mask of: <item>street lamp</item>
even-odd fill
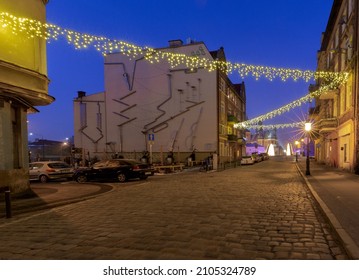
[[[62,159],[63,157],[63,150],[66,149],[66,148],[68,144],[67,142],[63,142],[61,145],[61,160],[64,160]]]
[[[34,140],[36,141],[37,139],[37,143],[40,144],[41,141],[42,153],[42,159],[40,160],[45,160],[45,141],[43,136],[41,135],[30,132],[29,135],[29,136],[33,136],[37,135],[41,137],[42,138],[38,138]],[[37,160],[39,160],[38,158]]]
[[[307,133],[307,150],[306,167],[306,175],[311,175],[310,172],[310,166],[309,149],[309,145],[310,133],[312,126],[313,125],[309,122],[305,123],[305,130]]]
[[[299,141],[296,140],[295,143],[296,150],[295,151],[295,157],[297,163],[298,161],[298,149]]]

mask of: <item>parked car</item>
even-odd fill
[[[260,162],[263,160],[261,156],[258,155],[258,153],[252,153],[252,159],[253,159],[255,163]]]
[[[74,172],[73,168],[65,162],[59,161],[40,161],[38,162],[33,162],[29,164],[29,177],[30,181],[38,180],[42,183],[46,183],[50,180],[61,179],[68,179],[68,180],[72,179]]]
[[[241,165],[250,165],[254,164],[254,158],[253,160],[252,156],[242,156],[241,163]]]
[[[129,179],[133,179],[137,178],[143,180],[150,176],[154,174],[154,169],[149,165],[135,160],[129,159],[112,159],[110,160],[106,160],[100,161],[96,163],[90,168],[84,168],[76,170],[74,174],[74,180],[80,183],[84,183],[88,181],[118,180],[120,182],[124,182]]]
[[[264,161],[265,159],[263,154],[262,153],[258,153],[260,154],[257,154],[257,156],[259,160],[260,161]]]
[[[269,158],[269,157],[268,153],[260,153],[261,157],[262,155],[263,160],[268,160]]]

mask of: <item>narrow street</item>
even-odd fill
[[[292,161],[271,158],[270,160],[250,166],[244,166],[219,172],[185,172],[177,174],[150,177],[147,181],[141,181],[122,184],[114,183],[114,190],[92,199],[52,209],[24,214],[9,220],[0,220],[0,259],[250,259],[297,259],[301,260],[328,259],[344,259],[348,258],[315,203]]]

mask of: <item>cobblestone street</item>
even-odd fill
[[[21,215],[9,220],[0,220],[0,259],[250,259],[348,259],[327,222],[323,218],[292,161],[269,160],[252,166],[244,166],[219,172],[185,172],[178,174],[154,176],[145,181],[132,182],[123,184],[115,183],[114,190],[92,199],[48,210]]]

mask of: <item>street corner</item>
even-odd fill
[[[12,217],[16,216],[16,215],[39,210],[56,207],[89,199],[111,191],[114,187],[110,184],[98,183],[93,183],[79,184],[73,181],[53,181],[55,182],[44,183],[30,183],[30,191],[23,195],[16,195],[11,197],[10,205],[5,203],[5,201],[1,198],[0,205],[1,208],[10,208],[6,213],[10,212]],[[5,212],[0,214],[0,218],[5,217]],[[6,216],[10,216],[7,213]]]

